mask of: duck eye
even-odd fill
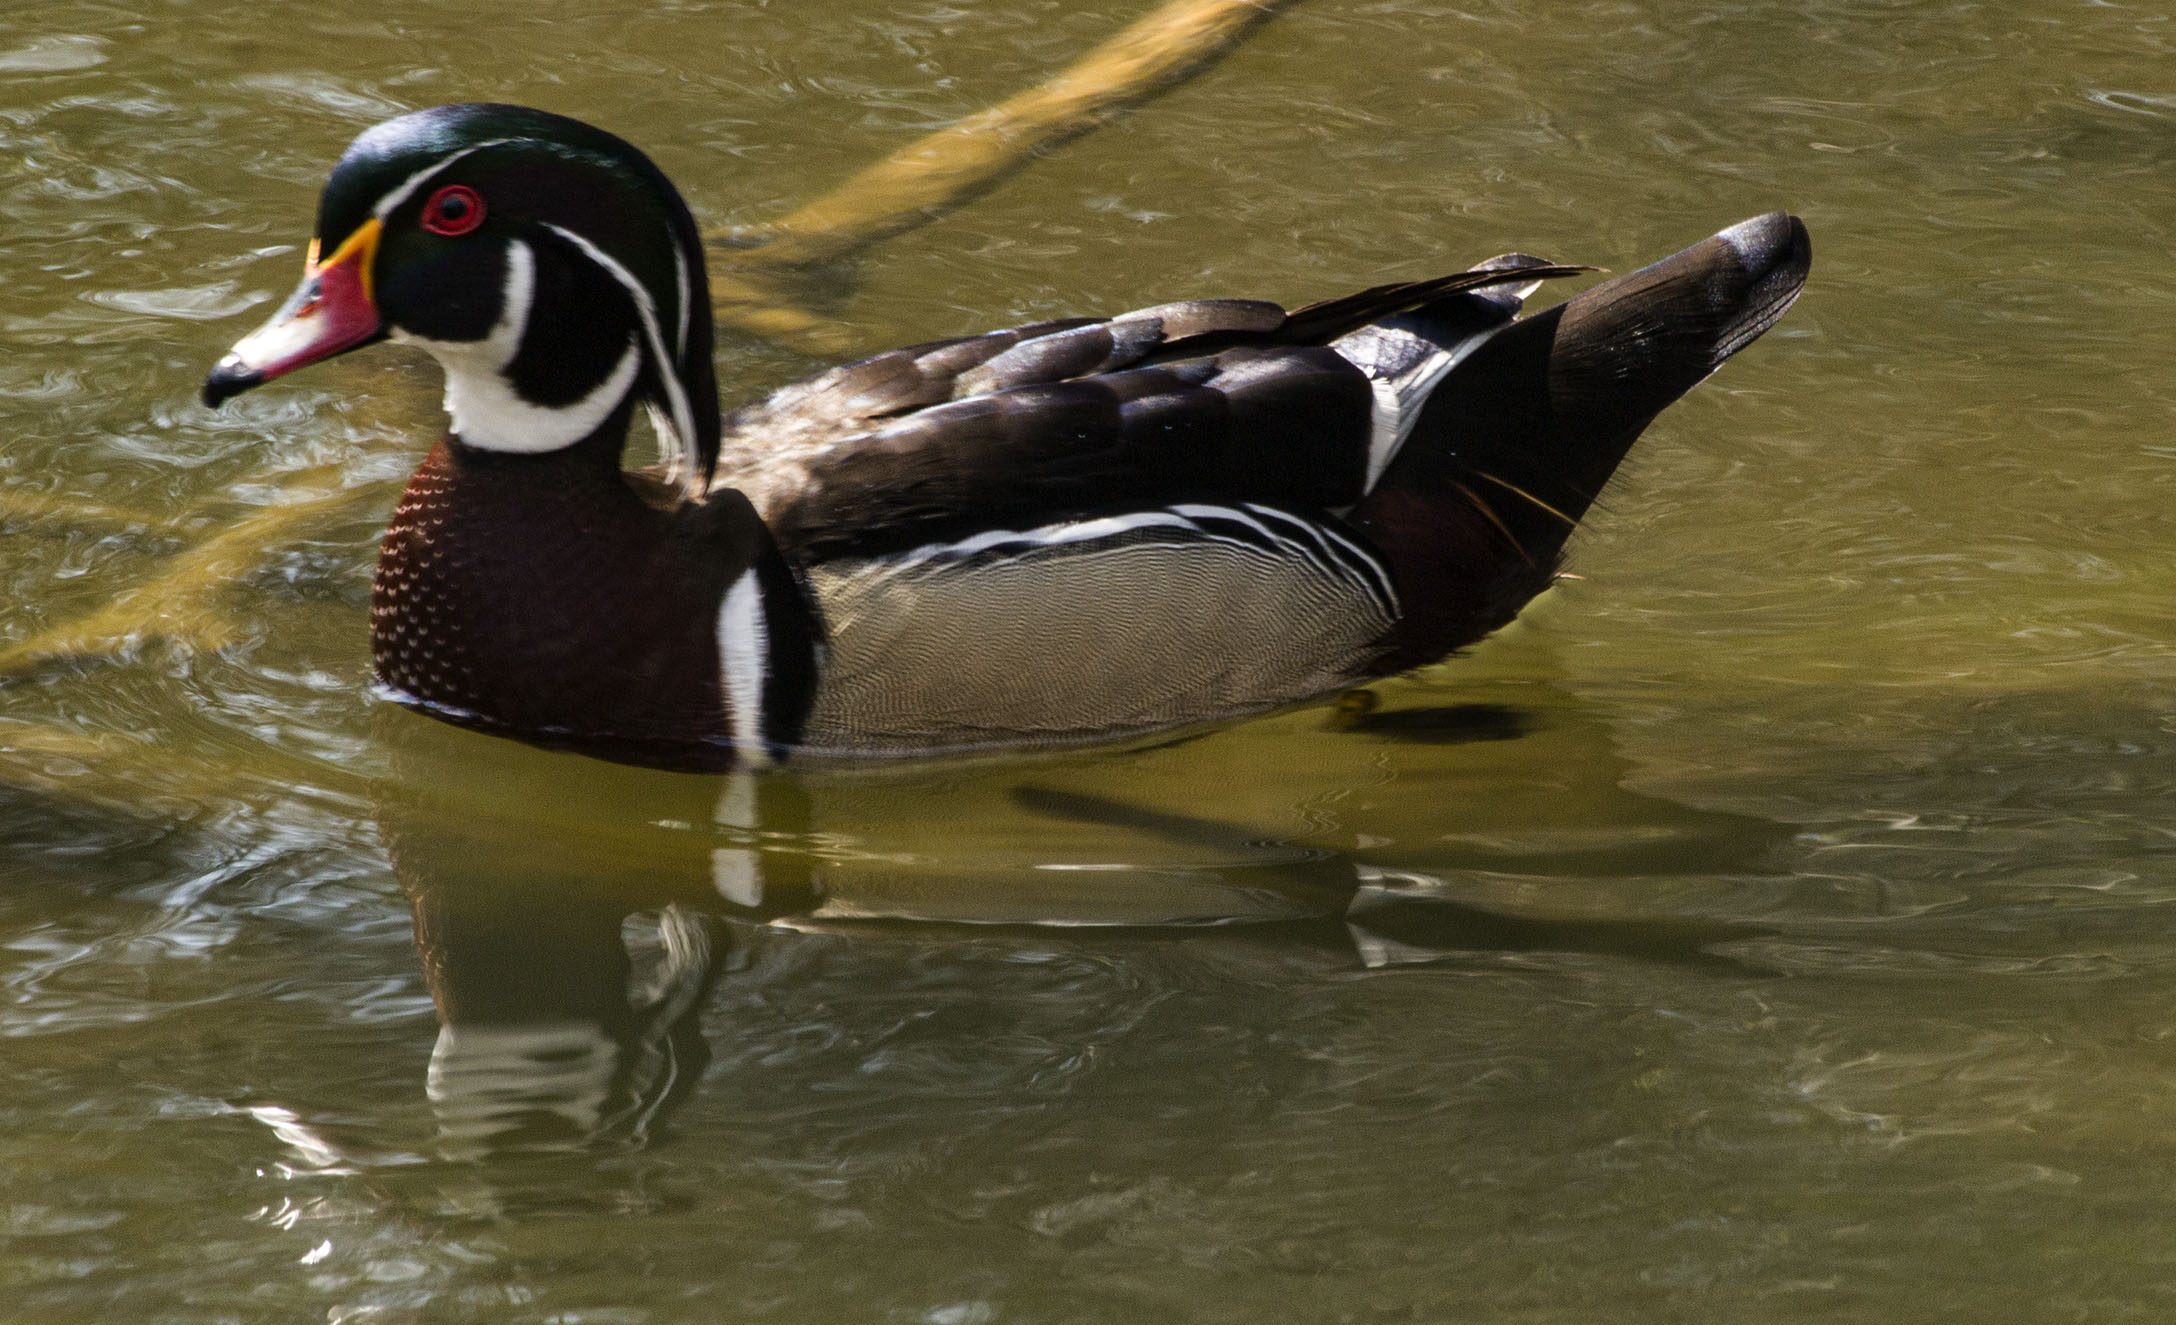
[[[485,211],[483,200],[473,189],[460,185],[446,185],[432,194],[422,207],[421,224],[429,232],[443,236],[459,236],[475,230],[484,221]]]

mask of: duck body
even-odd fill
[[[384,539],[372,600],[373,666],[392,697],[461,724],[627,762],[706,772],[817,756],[884,757],[1116,739],[1263,712],[1437,660],[1504,624],[1554,577],[1566,537],[1649,419],[1782,316],[1811,263],[1804,227],[1781,212],[1757,218],[1531,318],[1520,303],[1545,280],[1577,271],[1515,254],[1448,277],[1379,287],[1290,312],[1259,300],[1189,300],[1102,319],[1069,319],[895,350],[831,370],[719,418],[700,239],[677,191],[630,145],[581,123],[523,108],[465,104],[404,115],[359,137],[328,181],[302,288],[213,371],[207,403],[377,338],[420,343],[446,366],[452,427],[411,479]],[[636,406],[649,409],[666,460],[660,472],[626,472],[622,456]]]

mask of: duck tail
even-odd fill
[[[1811,265],[1811,242],[1801,221],[1777,211],[1740,223],[1649,267],[1607,281],[1556,307],[1494,330],[1457,360],[1433,386],[1350,518],[1390,559],[1407,613],[1388,649],[1384,671],[1428,663],[1500,626],[1555,577],[1562,546],[1642,431],[1657,414],[1775,323],[1796,299]]]

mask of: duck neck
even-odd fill
[[[477,339],[445,340],[395,328],[394,339],[420,346],[438,360],[446,376],[445,403],[455,434],[472,450],[519,457],[610,446],[615,464],[633,402],[651,409],[669,480],[690,500],[703,494],[717,450],[718,418],[710,310],[695,294],[705,289],[700,245],[689,246],[694,223],[676,208],[672,289],[660,293],[600,247],[561,227],[546,225],[504,247],[497,318],[487,332]]]
[[[414,474],[385,534],[373,590],[373,661],[378,680],[395,698],[457,723],[626,762],[702,771],[766,761],[797,735],[814,669],[815,620],[789,568],[747,500],[730,491],[700,504],[671,502],[662,484],[647,493],[618,468],[632,404],[626,400],[581,441],[540,456],[481,449],[454,435],[440,441]],[[759,628],[753,643],[720,634],[724,618]]]

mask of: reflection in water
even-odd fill
[[[717,970],[722,943],[716,918],[674,905],[624,918],[595,899],[551,896],[541,910],[504,910],[517,899],[493,890],[428,887],[413,890],[418,944],[441,1021],[426,1088],[439,1120],[441,1151],[449,1158],[477,1158],[492,1151],[564,1149],[599,1142],[642,1143],[666,1108],[696,1081],[707,1058],[694,1015]]]
[[[968,934],[998,946],[1065,929],[1196,935],[1195,942],[1266,944],[1331,963],[1384,967],[1477,954],[1587,954],[1744,975],[1762,970],[1712,949],[1772,932],[1737,923],[1565,912],[1560,900],[1519,896],[1517,911],[1472,900],[1582,872],[1622,876],[1629,855],[1655,870],[1755,870],[1783,827],[1627,791],[1603,730],[1564,695],[1526,687],[1526,707],[1492,703],[1339,710],[1316,742],[1403,781],[1398,796],[1325,815],[1313,780],[1229,820],[1144,806],[1130,790],[1192,775],[1204,781],[1230,741],[1190,742],[1098,758],[714,778],[656,773],[545,753],[389,712],[381,728],[397,758],[378,805],[381,831],[413,908],[416,941],[441,1025],[426,1084],[446,1158],[647,1143],[710,1061],[698,1020],[740,926],[764,925],[779,943],[798,933],[925,941]],[[1526,804],[1517,836],[1496,829],[1493,801],[1424,803],[1432,783],[1501,774],[1475,751],[1517,738],[1548,743],[1558,813]],[[1427,852],[1369,847],[1422,836],[1389,817],[1411,815],[1418,802],[1436,831]]]
[[[425,761],[401,759],[379,803],[380,830],[413,910],[415,939],[441,1026],[426,1086],[439,1123],[440,1149],[448,1158],[478,1158],[489,1152],[569,1149],[600,1143],[640,1144],[671,1102],[693,1085],[708,1058],[693,1018],[716,974],[725,944],[713,896],[702,896],[700,871],[669,866],[651,872],[629,869],[640,857],[618,855],[619,835],[563,831],[555,798],[530,801],[531,819],[493,817],[515,805],[466,795],[463,785],[409,779]],[[642,840],[648,820],[608,826]],[[682,835],[665,833],[657,839],[675,846]]]

